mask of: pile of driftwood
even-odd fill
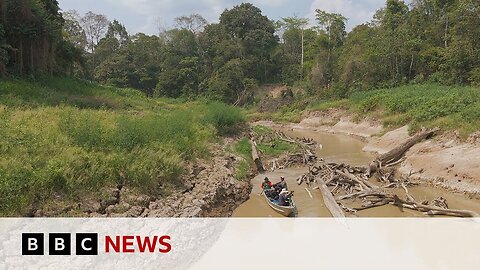
[[[359,211],[389,204],[408,209],[419,211],[429,215],[445,215],[463,217],[474,217],[478,215],[472,211],[464,210],[458,210],[448,209],[448,205],[445,199],[440,197],[431,201],[417,202],[414,197],[410,194],[408,188],[419,183],[412,182],[405,178],[396,179],[392,177],[386,179],[390,179],[387,183],[381,182],[385,174],[394,175],[390,172],[386,172],[381,168],[376,175],[381,185],[376,184],[368,178],[366,173],[367,168],[359,167],[354,167],[343,164],[329,163],[319,163],[312,167],[308,173],[300,177],[297,181],[298,185],[304,182],[309,186],[318,185],[313,189],[319,189],[322,193],[326,206],[334,217],[344,217],[346,212],[350,212],[355,213]],[[405,192],[405,199],[395,194],[392,189],[403,188]]]
[[[273,170],[283,169],[295,166],[301,166],[315,164],[317,161],[317,157],[315,151],[317,144],[313,139],[305,138],[293,138],[280,131],[276,131],[271,133],[260,135],[260,136],[252,132],[249,135],[252,148],[252,158],[254,161],[259,172],[264,172],[265,168],[262,161],[260,151],[258,150],[257,143],[271,144],[272,147],[275,147],[275,142],[277,139],[299,146],[300,150],[296,153],[287,153],[281,157],[273,160],[271,162],[270,170],[275,171]]]
[[[405,152],[417,143],[434,135],[437,130],[421,131],[406,142],[389,152],[380,156],[367,166],[363,167],[357,167],[344,164],[321,162],[309,167],[309,172],[296,179],[298,184],[306,183],[309,186],[316,185],[315,189],[319,189],[322,193],[325,204],[334,217],[344,217],[346,212],[354,213],[360,211],[389,204],[397,206],[403,209],[409,209],[418,211],[428,215],[445,215],[461,217],[474,217],[478,216],[475,212],[464,210],[458,210],[448,209],[448,205],[445,199],[440,197],[428,202],[429,201],[418,202],[410,193],[408,188],[419,183],[410,182],[409,176],[401,177],[396,176],[394,166],[402,162]],[[401,187],[405,192],[404,199],[397,195],[392,191]],[[377,180],[374,184],[375,177]]]
[[[288,153],[281,157],[277,159],[271,161],[271,171],[297,166],[302,166],[314,164],[317,162],[317,157],[315,153],[315,149],[317,148],[317,143],[313,139],[307,138],[293,138],[286,135],[285,133],[276,131],[275,136],[280,139],[280,140],[300,146],[300,150],[296,153]]]

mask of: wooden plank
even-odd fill
[[[333,217],[343,218],[346,216],[345,215],[342,209],[337,203],[335,199],[325,183],[320,177],[316,177],[319,185],[318,186],[322,194],[323,199],[328,210],[329,210]]]

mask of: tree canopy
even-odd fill
[[[52,74],[57,73],[67,73],[71,71],[74,62],[81,61],[81,50],[77,49],[72,43],[65,40],[62,32],[65,23],[56,0],[0,0],[0,74],[4,74],[8,73],[20,75],[40,72]]]
[[[252,4],[244,3],[225,10],[220,16],[218,23],[210,23],[197,13],[176,17],[174,28],[166,30],[159,35],[131,34],[119,20],[110,21],[105,15],[89,12],[81,16],[75,11],[61,12],[56,0],[0,0],[0,74],[65,73],[111,85],[137,88],[149,95],[188,98],[205,97],[236,104],[252,102],[254,89],[260,84],[275,83],[300,86],[309,92],[342,97],[353,91],[382,87],[391,87],[412,82],[431,81],[444,84],[480,84],[480,2],[476,0],[414,0],[409,6],[400,0],[387,0],[384,7],[376,12],[371,22],[357,26],[347,33],[346,24],[348,20],[344,15],[317,9],[314,21],[294,16],[272,21]]]

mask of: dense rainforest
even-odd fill
[[[74,62],[82,63],[83,59],[82,50],[78,49],[71,43],[65,40],[63,33],[64,22],[57,0],[0,0],[0,75],[8,74],[21,75],[37,73],[54,74],[64,74],[72,71]]]
[[[131,34],[119,20],[111,21],[104,15],[91,12],[81,15],[74,11],[60,11],[57,0],[0,0],[0,73],[4,75],[51,74],[67,74],[113,86],[137,88],[150,96],[182,97],[187,98],[204,97],[239,105],[252,103],[255,86],[267,83],[279,83],[302,88],[313,94],[322,94],[332,97],[344,97],[353,92],[367,89],[399,86],[412,82],[430,81],[443,84],[480,85],[480,2],[476,0],[414,0],[409,6],[399,0],[387,0],[385,7],[377,11],[372,21],[358,26],[347,32],[346,25],[348,19],[341,15],[317,10],[315,21],[297,17],[284,18],[279,21],[273,21],[263,15],[261,10],[251,4],[245,3],[223,11],[217,23],[208,23],[199,13],[175,18],[176,27],[172,29],[160,29],[158,35]]]

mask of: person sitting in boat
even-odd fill
[[[281,182],[276,183],[274,186],[274,187],[277,192],[281,192],[284,189],[288,190],[288,187],[284,176],[281,176],[280,181]]]
[[[261,185],[262,190],[264,190],[264,191],[272,189],[273,185],[271,181],[270,181],[268,177],[265,177],[265,178]]]
[[[275,200],[279,198],[278,197],[279,193],[273,188],[273,184],[272,183],[268,178],[269,177],[265,177],[264,181],[262,182],[261,187],[263,191],[267,197]]]
[[[281,206],[289,206],[290,204],[290,199],[291,195],[290,192],[287,191],[287,189],[282,189],[282,190],[279,195],[278,204]]]

